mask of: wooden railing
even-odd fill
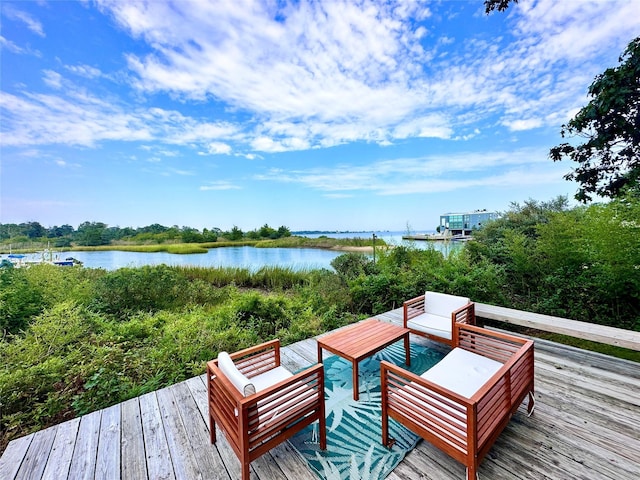
[[[577,338],[625,348],[640,352],[640,332],[584,322],[558,317],[534,313],[480,303],[475,303],[475,309],[476,317],[504,322],[511,324],[527,327],[548,332],[566,335]]]

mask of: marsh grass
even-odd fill
[[[174,268],[179,270],[186,277],[192,280],[200,280],[217,287],[222,287],[228,285],[234,285],[240,287],[248,287],[252,286],[252,274],[248,268],[236,267],[224,267],[216,268],[192,266],[175,266]]]
[[[206,249],[212,248],[231,247],[254,246],[260,241],[256,240],[247,240],[245,241],[228,241],[208,242],[197,244]]]
[[[198,254],[207,253],[208,249],[200,245],[202,244],[182,243],[176,244],[163,244],[141,245],[115,245],[93,246],[80,246],[71,248],[72,251],[125,251],[141,253],[154,253],[163,252],[175,254]]]
[[[214,248],[251,246],[258,248],[308,248],[331,249],[342,247],[373,247],[372,238],[333,238],[324,236],[316,238],[311,238],[296,236],[291,236],[270,240],[218,241],[214,242],[194,243],[160,243],[146,244],[114,243],[109,245],[89,246],[74,246],[63,249],[70,251],[124,251],[140,253],[155,253],[164,252],[174,254],[200,254],[207,253],[208,249]],[[33,253],[42,250],[46,245],[32,244],[27,248],[13,249],[13,253]],[[376,239],[376,247],[382,247],[386,245],[385,241],[381,239]],[[9,246],[0,246],[0,253],[9,252]]]
[[[265,266],[254,272],[247,268],[233,267],[212,268],[208,267],[186,266],[175,266],[174,268],[181,272],[184,276],[192,280],[201,280],[214,286],[221,287],[228,285],[234,285],[240,287],[265,289],[270,290],[289,289],[299,285],[304,285],[310,279],[310,270],[294,270],[288,267],[272,266]]]
[[[265,240],[258,242],[255,246],[258,248],[272,248],[276,247],[283,248],[318,248],[329,249],[339,247],[373,247],[373,242],[371,238],[334,238],[323,236],[316,238],[312,238],[296,236],[291,236],[272,240]],[[381,239],[376,239],[376,246],[379,247],[386,245],[385,241]]]
[[[309,280],[310,270],[294,270],[288,267],[268,266],[264,266],[252,275],[253,287],[265,288],[270,290],[283,289],[289,289],[299,285],[300,286],[304,285]]]

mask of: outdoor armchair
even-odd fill
[[[385,361],[381,361],[382,418],[382,443],[388,446],[394,443],[389,434],[389,417],[394,419],[467,467],[466,480],[476,480],[479,465],[524,399],[529,395],[528,414],[532,414],[534,406],[534,341],[465,324],[455,324],[454,329],[454,349],[436,365],[419,376]]]
[[[220,352],[218,358],[207,363],[208,395],[211,443],[216,443],[216,423],[222,431],[241,462],[242,480],[249,480],[251,462],[315,421],[319,421],[319,441],[321,449],[326,449],[326,428],[324,394],[324,376],[322,364],[317,364],[294,375],[280,365],[280,343],[278,339],[231,354]]]
[[[404,327],[410,329],[411,333],[423,336],[435,341],[453,346],[453,327],[455,323],[475,325],[475,314],[474,303],[469,298],[429,291],[423,295],[403,302],[403,313]]]

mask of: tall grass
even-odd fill
[[[72,247],[71,250],[76,251],[114,251],[112,250],[144,253],[152,253],[165,252],[175,254],[198,254],[207,253],[208,250],[199,244],[185,243],[180,243],[176,244],[164,244],[142,245],[114,245],[92,246],[82,246]]]
[[[309,279],[310,271],[303,270],[299,271],[294,270],[288,267],[272,266],[266,266],[261,268],[255,272],[251,272],[248,268],[232,267],[224,267],[218,268],[191,266],[175,266],[174,268],[181,272],[184,276],[192,280],[198,279],[217,287],[222,287],[228,285],[233,285],[246,288],[258,288],[271,290],[284,289],[289,289],[299,285],[304,285]]]
[[[272,240],[265,240],[258,242],[255,246],[258,248],[272,248],[276,247],[285,248],[323,248],[327,249],[339,247],[373,247],[373,242],[371,238],[332,238],[324,236],[316,238],[311,238],[295,236],[291,236]],[[376,239],[376,246],[383,246],[387,244],[383,239]]]
[[[175,266],[174,268],[182,272],[184,276],[192,280],[198,279],[217,287],[222,287],[228,285],[235,285],[241,287],[252,287],[252,276],[251,272],[248,268],[234,267],[223,267],[217,268],[193,266]]]

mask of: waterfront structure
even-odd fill
[[[439,232],[443,234],[446,232],[451,235],[467,235],[471,234],[472,230],[479,228],[489,221],[495,219],[499,216],[497,212],[489,212],[486,210],[476,210],[476,211],[464,213],[448,213],[440,216]]]

